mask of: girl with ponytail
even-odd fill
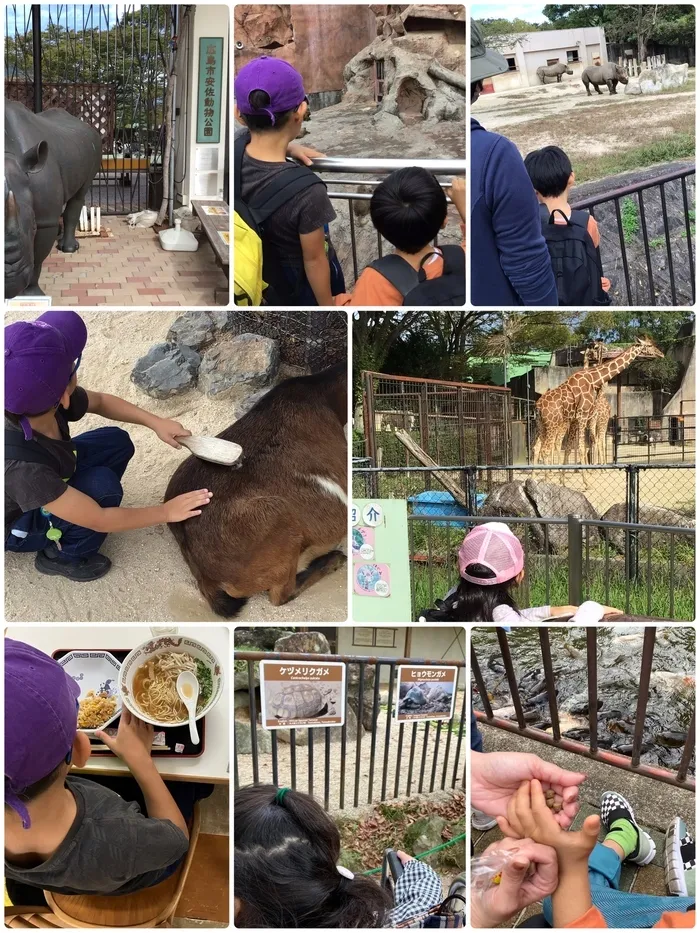
[[[396,887],[394,904],[388,893],[370,878],[356,875],[338,864],[340,853],[340,836],[334,821],[309,794],[272,785],[252,785],[235,791],[234,814],[234,859],[235,927],[243,928],[385,928],[436,905],[442,899],[440,879],[428,865],[406,857],[406,868]]]

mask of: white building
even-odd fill
[[[608,62],[604,29],[600,27],[586,27],[573,29],[552,30],[511,35],[497,50],[508,60],[509,71],[484,82],[484,93],[503,91],[541,84],[536,72],[539,67],[564,63],[574,72],[573,76],[563,74],[562,82],[579,82],[584,69],[589,65],[602,64]],[[553,82],[554,77],[546,80]]]

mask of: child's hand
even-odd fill
[[[287,155],[299,161],[308,166],[312,166],[312,160],[316,158],[325,158],[325,154],[317,151],[311,147],[304,146],[300,144],[291,142],[287,148]]]
[[[213,493],[206,489],[202,489],[182,494],[166,502],[163,506],[166,523],[173,523],[183,521],[201,514],[201,507],[208,504],[212,497]]]
[[[503,869],[500,884],[494,885],[480,896],[472,895],[472,927],[494,927],[508,920],[524,908],[553,893],[557,887],[558,877],[557,853],[550,847],[536,843],[529,839],[503,839],[490,845],[483,853],[486,854],[493,850],[514,849],[518,852]]]
[[[157,436],[163,441],[176,449],[180,449],[181,447],[177,440],[177,436],[191,436],[191,432],[185,428],[178,422],[173,420],[161,418],[158,418],[153,425],[153,429]]]
[[[459,176],[452,179],[451,186],[445,191],[457,209],[463,220],[465,218],[466,210],[466,178]]]
[[[150,760],[154,731],[154,727],[132,715],[127,708],[123,706],[116,738],[102,731],[96,731],[95,736],[99,738],[109,747],[111,751],[123,760],[132,770],[146,759]]]
[[[553,847],[559,856],[568,862],[585,861],[595,845],[600,827],[600,820],[598,816],[588,816],[579,832],[564,831],[548,806],[540,783],[537,779],[523,782],[508,804],[507,818],[497,817],[499,826],[504,835],[514,838],[530,838],[536,842]],[[555,797],[554,805],[558,805]]]

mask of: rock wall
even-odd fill
[[[668,64],[643,70],[638,77],[631,77],[625,88],[625,94],[640,95],[656,94],[666,90],[680,89],[688,82],[688,63],[678,65]]]
[[[247,62],[261,55],[283,58],[295,67],[303,76],[306,91],[310,95],[315,108],[338,102],[323,96],[328,92],[341,92],[343,87],[343,65],[370,41],[375,32],[375,15],[366,5],[297,5],[237,4],[234,9],[234,66],[237,73]]]

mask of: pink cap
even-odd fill
[[[505,523],[489,522],[478,526],[471,530],[464,539],[458,553],[459,572],[463,579],[473,583],[486,586],[504,583],[514,578],[524,567],[524,556],[521,544]],[[494,572],[495,577],[486,579],[468,574],[465,568],[477,562]]]

